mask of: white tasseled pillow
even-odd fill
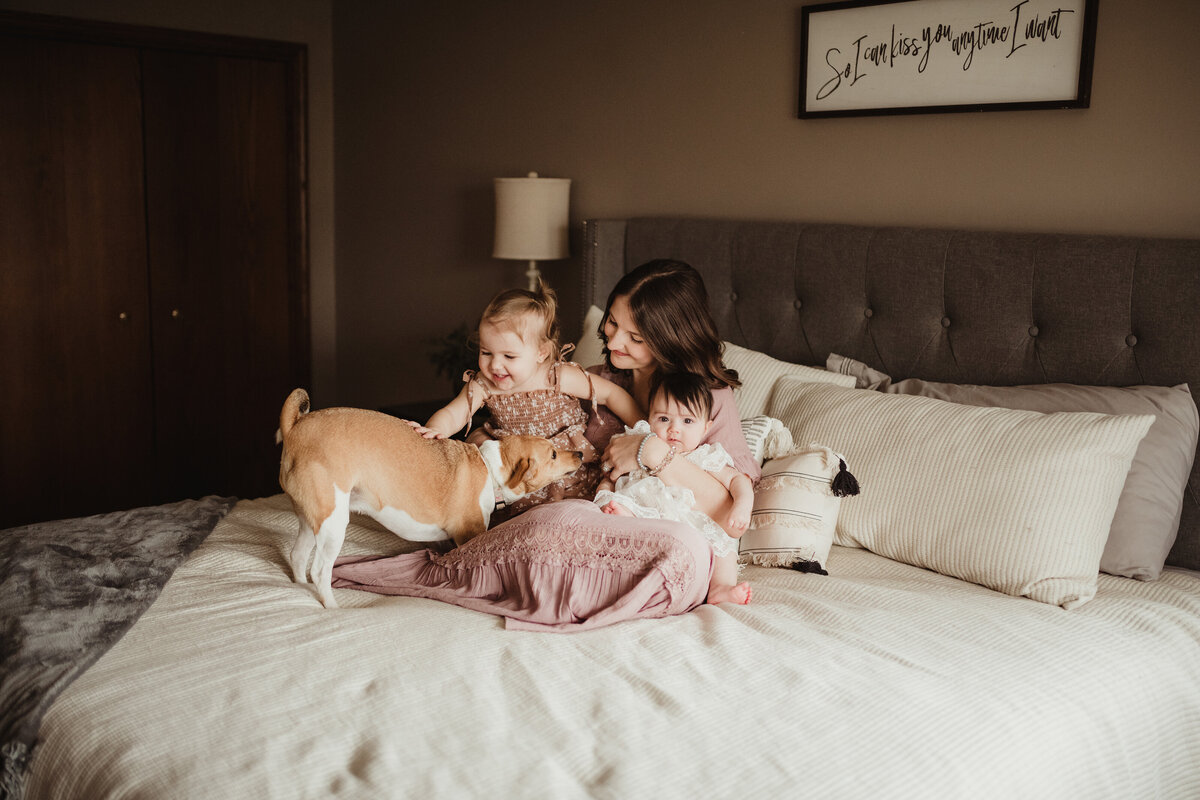
[[[845,466],[839,454],[817,443],[812,443],[768,460],[755,487],[754,505],[749,528],[739,540],[739,557],[742,562],[766,566],[790,567],[823,574],[832,543],[840,505],[845,491],[835,488],[835,479]]]

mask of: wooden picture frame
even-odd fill
[[[806,6],[801,9],[799,118],[1089,107],[1098,0],[850,0]]]

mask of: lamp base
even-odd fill
[[[537,262],[533,260],[529,260],[529,269],[525,273],[528,279],[528,290],[532,292],[536,291],[538,287],[538,283],[541,278],[541,274],[537,266]]]

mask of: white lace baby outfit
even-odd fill
[[[697,509],[694,493],[686,487],[667,486],[662,480],[639,469],[620,477],[616,482],[614,490],[600,490],[593,501],[602,507],[614,501],[639,518],[666,519],[684,523],[699,530],[709,542],[716,556],[720,557],[737,552],[737,541],[731,537],[712,519]],[[717,473],[726,465],[733,466],[732,459],[720,443],[702,444],[682,457],[711,473]],[[626,428],[626,433],[646,435],[650,433],[649,424],[644,419],[631,428]]]

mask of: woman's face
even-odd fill
[[[604,332],[612,364],[616,368],[624,370],[633,370],[654,369],[657,365],[651,351],[646,345],[633,319],[627,296],[617,296],[613,301],[604,324]]]

